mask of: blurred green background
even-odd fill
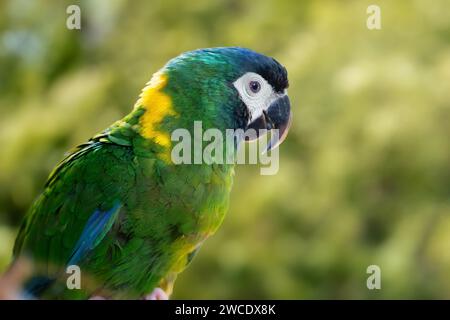
[[[0,5],[0,272],[7,266],[18,226],[28,207],[41,190],[48,174],[68,149],[84,141],[127,113],[131,108],[145,82],[169,59],[184,51],[211,46],[242,46],[273,56],[288,68],[294,119],[290,135],[280,149],[280,170],[276,176],[261,176],[257,165],[238,166],[230,211],[218,233],[209,240],[175,285],[174,298],[370,298],[450,298],[450,5],[448,1],[210,1],[53,1],[1,0]],[[66,29],[66,9],[69,4],[81,5],[82,31]],[[371,3],[381,6],[382,29],[370,31],[366,26],[366,9]],[[372,264],[379,265],[382,273],[381,290],[368,290],[366,268]]]

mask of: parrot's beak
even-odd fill
[[[248,125],[247,129],[256,129],[256,137],[248,137],[247,140],[250,141],[259,139],[260,129],[266,129],[269,131],[274,129],[278,129],[278,134],[272,132],[271,140],[267,146],[266,152],[279,146],[286,138],[292,121],[292,114],[290,108],[290,101],[288,95],[283,95],[273,102],[266,111],[263,111],[263,114]]]

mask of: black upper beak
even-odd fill
[[[284,141],[287,136],[292,120],[292,114],[290,108],[290,102],[288,96],[284,95],[273,102],[265,112],[258,118],[248,125],[247,129],[256,129],[256,137],[252,138],[248,138],[248,140],[254,140],[258,138],[260,133],[260,129],[272,130],[272,135],[271,140],[267,146],[266,152],[277,147]]]

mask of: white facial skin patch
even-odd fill
[[[248,72],[232,83],[237,90],[242,100],[247,107],[251,117],[249,123],[251,123],[262,115],[263,110],[267,110],[274,101],[280,97],[285,95],[287,92],[280,94],[275,92],[272,87],[263,77],[256,73],[252,72]]]

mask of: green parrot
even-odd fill
[[[50,175],[42,192],[28,211],[18,233],[13,252],[13,265],[23,257],[33,262],[33,275],[25,284],[25,292],[35,298],[56,299],[86,299],[94,297],[113,299],[165,298],[171,294],[175,278],[190,262],[204,241],[215,232],[221,224],[227,211],[234,172],[234,164],[217,161],[207,164],[174,164],[171,155],[174,145],[170,134],[179,128],[184,128],[194,135],[194,121],[201,121],[204,129],[215,128],[224,133],[228,129],[279,129],[278,139],[272,142],[268,149],[277,147],[286,137],[292,117],[287,92],[288,82],[286,69],[274,59],[244,48],[234,47],[223,47],[196,50],[184,53],[170,61],[152,77],[143,90],[131,113],[88,141],[72,150]],[[81,278],[81,288],[69,288],[67,284],[67,266],[79,266]],[[238,148],[240,140],[233,147]]]

